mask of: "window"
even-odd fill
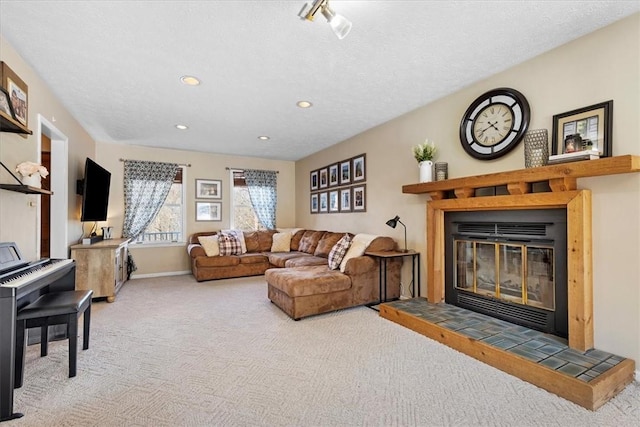
[[[266,229],[261,224],[256,215],[250,199],[244,176],[243,170],[231,170],[232,180],[232,199],[231,228],[246,230],[262,230]]]
[[[180,167],[177,172],[170,190],[164,203],[157,215],[151,223],[134,243],[150,244],[184,242],[184,236],[183,230],[185,229],[184,221],[185,217],[184,206],[184,193],[183,182],[184,168]]]

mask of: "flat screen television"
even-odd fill
[[[85,164],[84,179],[78,181],[77,186],[77,193],[82,196],[82,204],[81,221],[105,221],[107,217],[111,173],[89,158],[87,158]]]

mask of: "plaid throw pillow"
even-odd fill
[[[219,235],[218,244],[219,244],[220,256],[234,255],[238,255],[242,254],[242,248],[241,244],[239,240],[235,235],[223,233]]]
[[[335,270],[339,268],[342,261],[351,243],[351,239],[348,234],[345,234],[334,246],[331,250],[328,256],[328,262],[330,270]]]

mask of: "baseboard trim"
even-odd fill
[[[133,274],[131,275],[131,279],[141,279],[145,278],[162,277],[171,276],[188,275],[192,272],[188,270],[186,271],[164,272],[159,273],[139,274]]]

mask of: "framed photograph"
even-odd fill
[[[351,203],[351,188],[347,188],[345,189],[341,189],[340,192],[340,212],[349,212],[352,210]]]
[[[328,212],[328,193],[326,192],[321,192],[323,193],[319,193],[319,212],[324,213]]]
[[[604,102],[553,116],[552,145],[552,155],[562,154],[588,150],[598,150],[600,157],[610,157],[612,153],[612,120],[613,100]]]
[[[196,179],[196,199],[222,199],[221,180],[212,180]]]
[[[204,202],[196,201],[196,221],[221,221],[221,202]]]
[[[15,117],[9,95],[7,91],[4,88],[0,87],[0,111],[6,114],[6,116],[15,120]]]
[[[13,110],[13,117],[18,121],[27,127],[28,115],[28,87],[4,62],[0,62],[0,85],[6,90],[9,95],[9,99]]]
[[[352,189],[353,194],[353,198],[352,203],[353,203],[352,212],[366,212],[366,185],[361,185],[359,186],[354,186]]]
[[[319,170],[319,188],[327,188],[328,186],[328,167],[327,169],[326,167]]]
[[[318,213],[319,211],[319,197],[318,193],[314,193],[316,194],[311,194],[310,203],[310,212],[313,213]]]
[[[339,192],[338,190],[334,190],[329,192],[329,212],[339,212]]]
[[[366,154],[361,155],[357,156],[352,159],[352,182],[365,181],[366,179]]]
[[[318,189],[319,188],[318,183],[318,171],[316,170],[310,172],[310,190],[313,191]]]
[[[340,185],[343,185],[351,183],[351,162],[352,161],[348,160],[340,163]]]
[[[339,164],[336,163],[336,164],[329,166],[329,185],[330,187],[339,185]]]

